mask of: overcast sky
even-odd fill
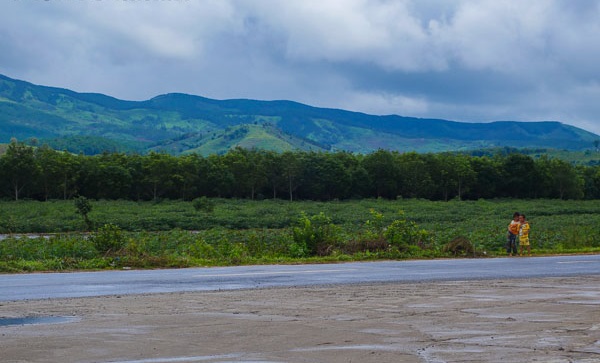
[[[345,109],[367,113],[439,118],[461,121],[517,120],[522,121],[556,120],[600,134],[600,0],[203,0],[2,0],[0,4],[0,74],[38,84],[67,88],[80,92],[97,92],[128,100],[142,100],[170,92],[181,92],[219,99],[244,98],[266,100],[287,99],[315,106]]]

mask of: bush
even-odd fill
[[[335,247],[339,245],[341,232],[340,228],[332,223],[330,218],[322,212],[309,218],[303,211],[297,222],[297,226],[293,227],[293,244],[290,249],[291,254],[296,257],[319,256],[325,256],[332,253]]]
[[[103,227],[99,228],[97,232],[90,236],[91,239],[97,251],[105,255],[112,255],[116,254],[124,247],[125,243],[125,239],[123,235],[122,231],[119,227],[112,224],[105,224]]]
[[[463,255],[464,256],[474,256],[475,250],[473,245],[465,236],[460,236],[455,238],[443,247],[442,251],[447,253],[451,253],[455,256]]]
[[[193,206],[196,211],[202,211],[208,213],[210,213],[214,211],[215,206],[215,202],[207,197],[203,196],[195,199],[191,202]]]
[[[88,215],[91,211],[92,210],[92,206],[90,202],[87,198],[81,196],[74,199],[74,204],[76,208],[77,213],[82,215],[86,224],[88,230],[91,230],[93,228],[93,224],[91,220],[89,219]]]

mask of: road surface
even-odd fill
[[[396,282],[456,281],[469,280],[550,277],[564,277],[582,275],[600,275],[600,255],[565,256],[461,259],[345,263],[335,264],[242,266],[237,267],[197,268],[166,270],[138,270],[66,273],[44,273],[0,275],[0,301],[55,298],[158,293],[229,290],[258,288]]]
[[[0,362],[5,363],[164,363],[183,362],[344,363],[353,362],[370,363],[521,362],[592,363],[600,360],[600,255],[523,258],[457,259],[425,261],[401,261],[283,266],[259,266],[170,270],[0,275]]]

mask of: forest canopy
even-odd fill
[[[222,155],[203,156],[195,154],[177,156],[153,152],[146,155],[115,153],[106,153],[90,156],[57,151],[46,146],[34,147],[16,141],[11,143],[0,157],[0,198],[6,200],[31,199],[35,200],[68,199],[81,196],[92,199],[120,200],[194,199],[201,196],[228,198],[308,200],[336,200],[370,198],[418,198],[430,200],[516,198],[600,199],[600,166],[574,165],[565,161],[544,156],[537,158],[516,152],[505,155],[486,155],[476,156],[457,153],[402,153],[395,151],[379,150],[366,155],[343,152],[280,152],[235,148]]]

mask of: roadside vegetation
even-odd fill
[[[579,164],[538,154],[538,149],[526,154],[508,148],[479,154],[448,153],[430,154],[404,153],[381,150],[363,156],[344,152],[282,152],[237,148],[222,155],[203,156],[196,154],[177,156],[159,153],[143,155],[115,153],[88,156],[56,151],[46,146],[32,147],[13,140],[0,158],[0,272],[90,269],[151,268],[252,264],[351,261],[389,259],[503,256],[507,225],[514,211],[525,213],[531,223],[533,251],[537,254],[600,252],[600,165],[596,151],[590,151],[587,163]]]
[[[600,203],[594,200],[586,201],[501,199],[468,201],[433,201],[418,199],[369,199],[323,202],[313,201],[261,200],[213,198],[198,198],[191,201],[122,201],[90,200],[80,197],[74,200],[26,201],[0,201],[0,272],[7,272],[215,266],[249,264],[355,261],[395,259],[504,256],[506,228],[514,211],[525,213],[530,221],[533,254],[600,253]]]

